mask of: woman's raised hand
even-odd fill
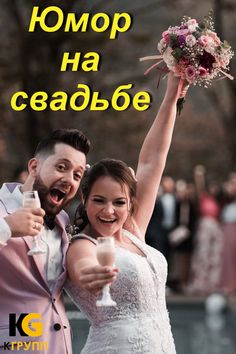
[[[168,74],[167,91],[167,92],[173,94],[174,96],[175,94],[177,99],[185,97],[186,94],[189,87],[190,86],[188,81],[180,78],[180,77],[175,76],[173,72],[171,72]]]

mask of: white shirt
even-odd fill
[[[224,207],[222,213],[222,221],[225,223],[235,223],[236,221],[236,202],[232,202]]]
[[[56,280],[62,271],[62,260],[63,258],[61,242],[62,244],[61,231],[57,224],[53,230],[48,229],[48,228],[43,226],[40,233],[39,237],[39,243],[41,248],[47,252],[41,255],[44,259],[44,272],[45,278],[50,289],[52,291],[54,285]],[[0,218],[0,243],[5,245],[11,236],[11,231],[7,223],[4,218]],[[22,208],[23,196],[20,190],[20,186],[17,186],[14,190],[12,194],[12,198],[17,202],[19,208]],[[37,257],[37,255],[34,256]]]
[[[161,198],[161,199],[163,206],[164,212],[162,226],[166,228],[172,228],[174,225],[175,227],[175,208],[176,206],[175,201],[175,197],[174,195],[169,193],[165,193]]]

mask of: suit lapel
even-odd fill
[[[68,249],[69,243],[69,239],[67,234],[65,230],[66,224],[68,220],[67,214],[63,215],[63,213],[62,213],[58,215],[57,216],[55,220],[56,224],[58,225],[61,230],[62,246],[63,263],[62,264],[63,270],[67,269],[66,268],[66,253]]]
[[[61,237],[62,241],[61,245],[62,249],[62,272],[58,278],[55,284],[53,291],[54,294],[59,292],[60,293],[65,281],[66,277],[66,254],[68,249],[69,243],[68,236],[65,230],[65,227],[68,221],[68,217],[66,213],[62,212],[56,217],[55,221],[58,226],[61,230]]]
[[[32,256],[28,255],[26,256],[31,257],[32,257],[36,265],[38,271],[42,279],[46,289],[49,291],[49,288],[47,282],[45,278],[45,268],[44,270],[45,262],[45,255],[43,254],[36,254]],[[27,236],[23,237],[23,239],[26,244],[28,248],[27,253],[33,246],[34,242],[33,237]],[[36,237],[38,237],[37,235]]]

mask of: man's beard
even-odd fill
[[[38,192],[41,204],[41,208],[44,209],[44,210],[47,215],[55,217],[63,208],[68,202],[66,204],[65,202],[60,205],[61,206],[56,206],[50,203],[49,201],[50,189],[47,187],[45,185],[42,180],[39,176],[37,176],[34,182],[33,186],[33,190],[37,190]]]

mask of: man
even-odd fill
[[[170,256],[171,246],[169,242],[168,236],[171,231],[176,227],[177,220],[176,219],[176,211],[177,203],[175,193],[175,183],[172,177],[168,176],[164,176],[161,181],[162,193],[158,198],[154,209],[153,214],[148,227],[146,236],[148,244],[157,249],[164,255],[169,264]]]
[[[88,140],[80,131],[72,129],[62,129],[54,132],[46,139],[41,141],[36,150],[35,157],[29,161],[28,166],[29,175],[24,184],[8,183],[4,184],[0,191],[0,329],[0,350],[8,345],[18,353],[34,352],[33,345],[39,349],[38,353],[57,354],[68,354],[72,353],[71,344],[70,329],[61,297],[62,288],[66,277],[65,256],[69,243],[65,228],[69,222],[68,215],[62,210],[74,197],[79,187],[86,165],[86,156],[89,150],[90,144]],[[42,208],[34,209],[22,208],[23,191],[38,190]],[[113,279],[114,273],[103,267],[98,275],[98,283],[102,286]],[[34,236],[39,238],[40,246],[44,248],[45,253],[30,256],[26,253],[32,248]],[[26,314],[39,314],[41,318],[35,319],[33,315],[31,323],[28,327]],[[43,333],[35,331],[37,324],[34,322],[42,322],[43,328]],[[81,282],[86,284],[86,269],[85,274]],[[22,331],[22,326],[27,329]],[[25,342],[21,348],[21,342]],[[104,272],[108,273],[104,277]]]
[[[168,176],[163,176],[161,183],[161,194],[158,196],[151,219],[147,230],[146,237],[146,242],[153,247],[160,251],[165,257],[167,261],[168,265],[168,276],[167,285],[176,291],[175,276],[175,270],[173,264],[173,250],[169,240],[169,236],[170,232],[174,230],[177,225],[176,212],[177,214],[177,202],[175,194],[175,182],[172,177]]]

